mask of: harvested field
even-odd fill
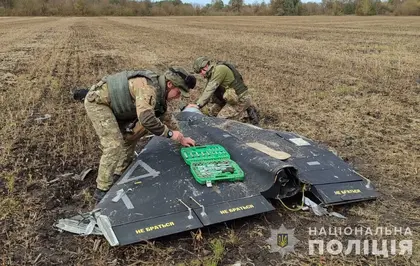
[[[0,261],[2,265],[229,265],[239,261],[246,265],[420,265],[420,135],[420,84],[415,83],[420,77],[420,18],[408,17],[109,17],[88,18],[77,17],[8,17],[0,19],[0,150]],[[318,217],[309,212],[290,212],[279,204],[276,212],[221,224],[198,231],[166,237],[153,242],[112,249],[104,238],[93,236],[83,237],[57,231],[52,226],[55,220],[89,210],[94,206],[92,197],[100,154],[99,143],[81,103],[73,101],[71,91],[76,87],[89,86],[107,74],[120,70],[142,68],[162,70],[169,65],[181,65],[191,70],[193,60],[200,55],[237,62],[262,114],[264,127],[295,132],[330,146],[367,178],[371,179],[382,195],[377,201],[337,207],[336,211],[346,216],[346,220],[329,217]],[[308,227],[364,227],[411,228],[412,236],[396,235],[397,239],[413,239],[413,254],[410,258],[391,254],[387,257],[352,253],[348,255],[308,255]],[[296,254],[289,254],[283,260],[277,253],[268,253],[266,240],[270,235],[269,228],[279,228],[281,224],[295,229],[295,235],[300,241],[295,247]],[[83,182],[72,179],[68,173],[79,173],[87,168],[93,169]],[[394,236],[372,235],[372,239],[393,239]],[[351,236],[340,235],[339,239]],[[329,240],[335,236],[324,236]]]

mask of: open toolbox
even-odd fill
[[[181,148],[181,155],[184,160],[190,167],[191,172],[197,182],[209,186],[216,181],[242,181],[244,178],[244,173],[237,163],[230,159],[229,153],[220,145],[215,144],[211,145]]]

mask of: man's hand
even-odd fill
[[[184,138],[180,141],[181,145],[189,147],[190,146],[195,146],[195,141],[189,137],[185,138]]]
[[[178,141],[181,145],[186,146],[195,146],[195,141],[189,137],[185,138],[181,132],[179,131],[173,131],[173,136],[170,138],[173,140]]]
[[[191,107],[194,108],[199,109],[198,105],[196,104],[190,103],[192,104],[188,104],[187,107]]]
[[[184,138],[183,134],[179,131],[172,131],[173,135],[172,135],[171,139],[179,142]]]

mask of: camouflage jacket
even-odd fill
[[[198,99],[197,104],[203,106],[208,103],[212,96],[216,91],[219,87],[223,90],[227,88],[235,80],[233,72],[225,65],[215,65],[210,67],[209,73],[206,77],[207,81],[205,88],[200,98]],[[222,96],[223,92],[219,95]],[[222,97],[217,97],[220,98]]]
[[[140,124],[147,130],[153,134],[159,136],[166,136],[169,130],[169,128],[173,130],[178,130],[178,125],[171,112],[167,111],[158,118],[155,115],[155,108],[157,97],[156,89],[148,84],[146,78],[139,77],[129,79],[129,90],[135,104],[137,116]],[[112,108],[110,99],[109,90],[107,84],[103,84],[100,88],[96,90],[99,97],[99,103],[105,104]],[[159,79],[159,84],[165,86],[164,79],[162,82],[163,75]]]

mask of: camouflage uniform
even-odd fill
[[[222,118],[239,120],[245,121],[249,115],[249,111],[253,106],[251,96],[239,73],[234,73],[230,66],[226,65],[227,61],[214,64],[210,64],[205,76],[207,82],[204,91],[196,103],[201,108],[207,105],[208,114],[211,116],[216,116]],[[197,59],[194,65],[194,70],[196,73],[200,73],[200,69],[205,66],[206,62],[211,62],[207,58],[203,57]],[[253,121],[254,124],[258,124],[258,121]],[[254,120],[258,120],[255,117]]]
[[[131,132],[126,132],[125,127],[134,121],[118,119],[115,111],[116,107],[111,104],[111,97],[109,83],[100,82],[91,88],[85,98],[84,103],[87,114],[99,138],[103,154],[100,160],[97,178],[97,188],[103,191],[108,191],[113,182],[113,175],[121,175],[133,160],[135,148],[139,139],[147,134],[153,134],[159,136],[166,136],[169,130],[178,130],[178,125],[170,112],[163,108],[164,111],[159,115],[159,119],[155,116],[157,103],[161,100],[158,96],[158,89],[166,91],[166,86],[167,76],[162,76],[159,76],[159,86],[153,86],[145,77],[135,77],[128,80],[128,88],[131,99],[135,107],[135,115],[138,119]],[[162,100],[166,105],[166,99]],[[186,92],[182,94],[188,96]],[[173,78],[172,82],[176,85]]]

